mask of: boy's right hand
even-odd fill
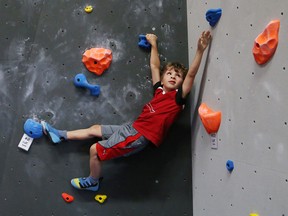
[[[152,46],[156,46],[157,40],[157,36],[153,34],[146,34],[146,38],[147,40],[151,45]]]
[[[203,52],[207,47],[209,44],[211,40],[211,36],[212,38],[210,31],[206,31],[202,32],[201,36],[198,41],[198,50]]]

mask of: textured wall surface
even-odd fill
[[[288,45],[287,41],[288,25],[288,2],[282,0],[270,1],[266,0],[260,1],[239,1],[235,0],[223,1],[199,1],[189,0],[187,4],[189,45],[190,57],[195,50],[195,44],[200,32],[210,27],[205,19],[206,11],[213,8],[222,8],[223,12],[219,22],[212,31],[213,39],[205,70],[203,65],[200,71],[204,72],[197,77],[195,98],[199,94],[199,102],[206,102],[212,109],[222,111],[222,121],[218,134],[218,150],[211,149],[210,138],[206,132],[199,118],[194,118],[192,148],[193,211],[195,216],[229,215],[242,216],[254,212],[262,216],[268,215],[279,216],[288,216],[287,198],[288,190],[288,143],[287,139],[288,125],[287,107],[288,103],[287,96],[288,67],[287,63]],[[267,64],[260,66],[255,62],[252,53],[252,49],[255,38],[261,33],[269,22],[275,19],[280,19],[279,43],[275,55]],[[229,173],[226,168],[226,160],[233,160],[235,167],[233,172]]]
[[[192,215],[191,156],[190,108],[183,113],[164,144],[159,149],[149,148],[141,154],[125,159],[118,159],[105,163],[103,169],[104,180],[99,193],[108,195],[108,201],[102,206],[94,200],[95,193],[75,190],[70,186],[70,178],[88,175],[88,157],[89,147],[95,140],[84,142],[68,142],[54,147],[45,137],[35,140],[28,152],[20,150],[17,146],[23,134],[23,123],[29,118],[45,120],[58,128],[71,130],[90,126],[95,123],[120,124],[133,120],[140,112],[143,105],[152,97],[152,86],[149,67],[149,52],[143,50],[138,47],[138,34],[153,32],[158,35],[162,63],[174,60],[188,64],[187,39],[187,24],[186,1],[162,0],[95,1],[63,0],[56,1],[34,0],[0,0],[1,23],[0,44],[0,104],[1,108],[0,141],[1,146],[0,157],[0,203],[1,215],[6,216],[46,215],[50,216],[65,215],[77,216],[100,215]],[[102,47],[113,50],[113,60],[109,69],[101,76],[97,76],[87,71],[81,61],[83,52],[90,47]],[[73,84],[73,77],[79,73],[84,73],[90,83],[101,85],[101,93],[99,97],[92,97],[87,90],[76,88]],[[75,196],[75,201],[67,205],[60,196],[63,191]],[[85,4],[91,4],[95,8],[90,15],[84,12]]]

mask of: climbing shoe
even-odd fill
[[[88,177],[86,178],[80,177],[82,178],[75,178],[71,180],[71,183],[74,188],[82,190],[87,190],[94,191],[94,192],[99,190],[100,183],[102,179],[102,178],[95,180],[94,181],[92,177]]]
[[[44,134],[46,134],[53,143],[56,144],[61,142],[66,139],[60,135],[58,130],[52,127],[51,125],[44,121],[41,121],[41,126],[42,124]]]

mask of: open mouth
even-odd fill
[[[169,81],[170,84],[175,85],[177,83],[174,81]]]

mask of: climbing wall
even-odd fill
[[[203,102],[216,111],[222,111],[222,122],[217,135],[218,149],[212,149],[210,137],[205,130],[196,112],[193,119],[192,136],[192,162],[193,212],[195,216],[233,215],[238,216],[253,214],[263,216],[288,216],[287,198],[288,190],[288,144],[287,140],[288,124],[287,107],[288,103],[287,96],[288,67],[287,63],[288,49],[287,37],[288,29],[288,2],[283,0],[269,1],[239,1],[235,0],[223,1],[200,1],[188,0],[187,5],[189,45],[190,60],[195,51],[197,38],[203,30],[210,29],[213,35],[210,51],[205,64],[201,68],[197,78],[193,98],[199,103],[193,103],[191,107],[191,114]],[[268,63],[260,66],[255,62],[252,52],[254,40],[265,28],[268,23],[276,19],[280,19],[279,43],[275,53]],[[217,8],[222,8],[222,15],[217,25],[212,29],[204,17],[207,10]],[[234,170],[230,173],[226,168],[226,161],[231,159],[234,163]]]
[[[89,173],[88,162],[90,145],[96,141],[92,139],[85,142],[67,142],[56,146],[51,144],[46,137],[34,140],[28,153],[17,147],[23,134],[23,124],[29,118],[46,121],[60,129],[75,129],[88,127],[95,123],[106,124],[121,124],[134,120],[141,111],[142,107],[152,96],[152,86],[149,65],[149,51],[138,48],[138,35],[150,32],[157,34],[159,38],[159,49],[162,65],[168,61],[179,61],[188,66],[188,53],[186,1],[162,0],[93,1],[65,0],[52,1],[38,0],[0,0],[1,23],[0,44],[0,114],[0,149],[0,207],[2,216],[30,216],[37,215],[48,216],[69,215],[73,216],[110,215],[120,216],[125,215],[192,215],[191,131],[189,106],[176,123],[164,144],[158,149],[150,147],[142,153],[126,159],[119,159],[107,162],[103,166],[104,181],[99,193],[109,196],[104,205],[93,200],[97,193],[75,190],[70,185],[70,178],[85,176]],[[81,62],[82,54],[91,47],[100,47],[112,50],[113,59],[109,68],[100,76],[90,73]],[[73,80],[77,73],[83,73],[91,84],[97,84],[102,88],[99,97],[92,96],[88,90],[74,87]],[[64,192],[74,196],[74,201],[68,205],[60,196]],[[90,15],[84,11],[85,6],[91,4],[94,8]]]

